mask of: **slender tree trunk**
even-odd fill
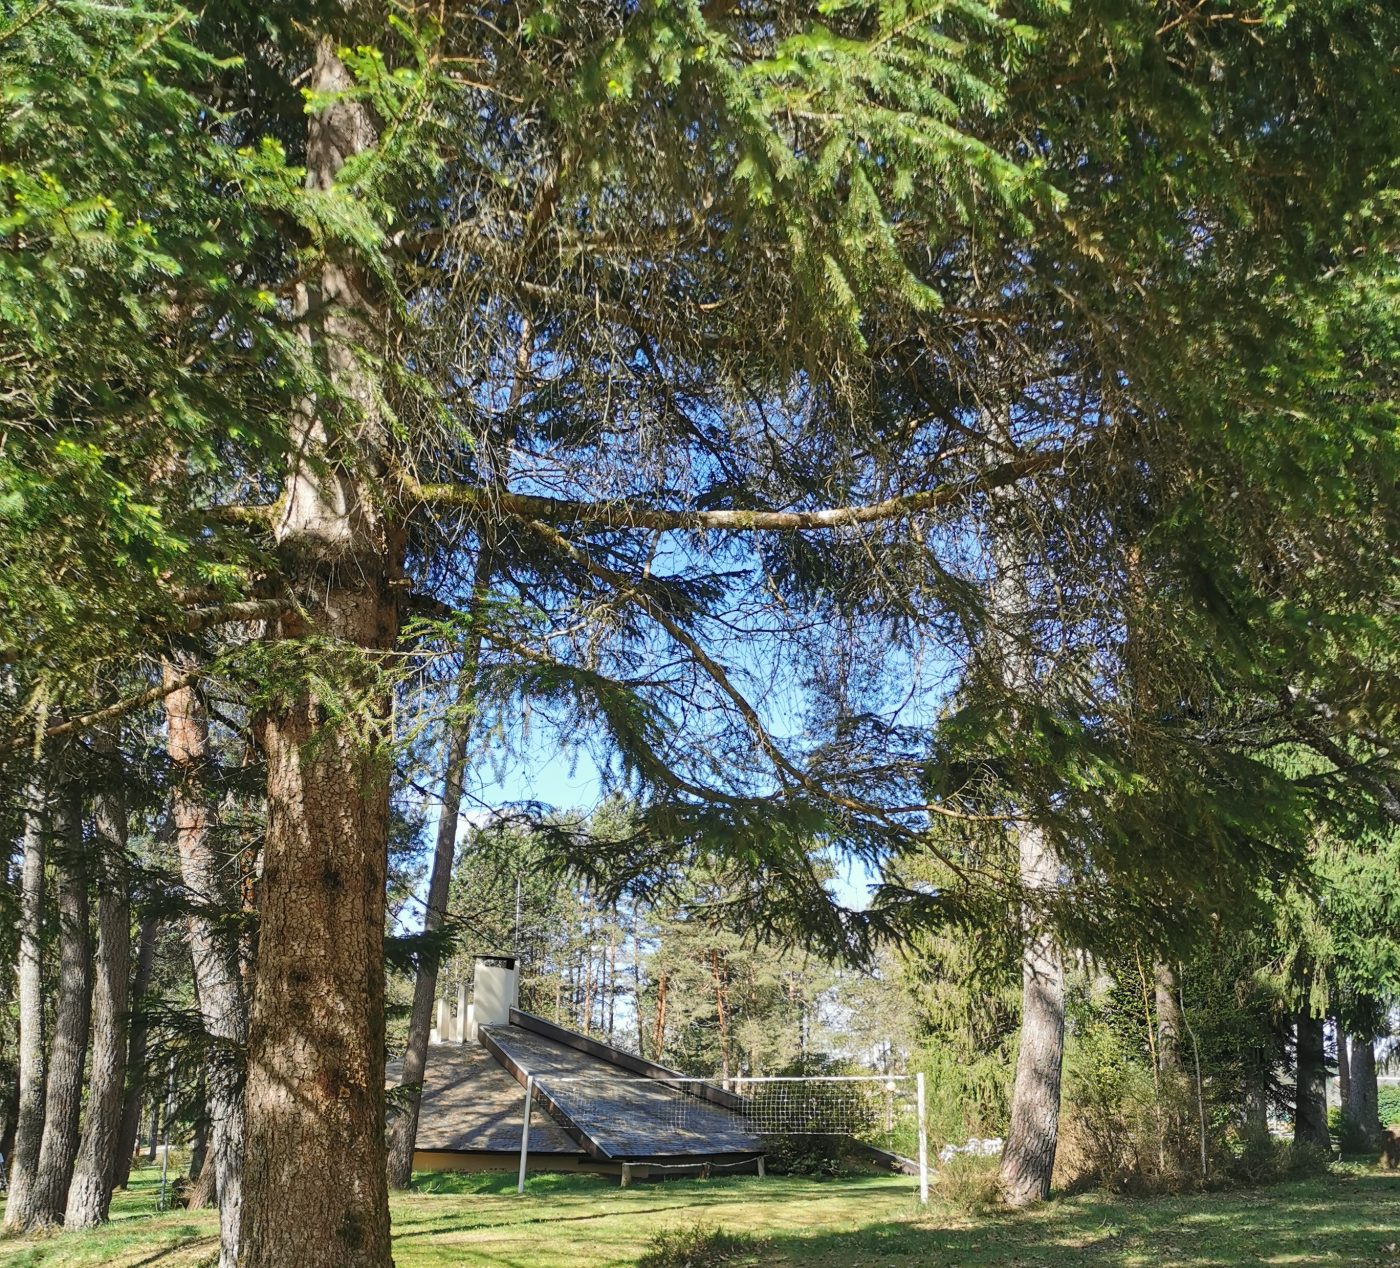
[[[17,1068],[13,1067],[9,1073],[12,1077],[7,1076],[3,1103],[4,1127],[0,1134],[0,1158],[8,1159],[13,1157],[17,1126],[16,1122],[19,1102],[19,1092],[17,1074]]]
[[[669,977],[663,965],[658,974],[657,981],[657,998],[652,1030],[651,1060],[662,1061],[665,1047]]]
[[[471,701],[477,677],[481,640],[479,625],[488,591],[491,568],[491,551],[484,538],[476,560],[471,606],[473,621],[466,643],[458,679],[456,705],[461,717],[449,731],[440,810],[424,920],[424,934],[434,934],[441,926],[447,907],[459,820],[465,768],[471,733]],[[405,1097],[398,1115],[390,1124],[387,1175],[389,1187],[402,1190],[410,1184],[430,1030],[441,961],[435,950],[427,949],[418,966],[400,1088]]]
[[[1348,1036],[1339,1019],[1333,1019],[1333,1027],[1336,1040],[1338,1079],[1338,1097],[1340,1107],[1343,1113],[1348,1113],[1351,1102],[1351,1083]]]
[[[1314,1146],[1331,1151],[1325,1095],[1325,1051],[1323,1021],[1311,1015],[1306,1005],[1298,1013],[1296,1021],[1296,1079],[1294,1140],[1296,1144]]]
[[[1379,1113],[1377,1070],[1373,1038],[1359,1034],[1352,1039],[1350,1100],[1347,1107],[1351,1117],[1357,1124],[1369,1149],[1379,1149],[1381,1141],[1381,1127]]]
[[[169,757],[178,776],[172,796],[172,810],[182,882],[190,909],[186,922],[198,1004],[210,1052],[206,1075],[207,1101],[220,1202],[220,1268],[237,1268],[241,1220],[245,1127],[242,1067],[247,1039],[247,1009],[239,968],[238,941],[226,924],[232,905],[223,858],[214,840],[211,804],[205,777],[209,756],[207,715],[197,691],[192,685],[172,692],[165,699]],[[164,667],[167,684],[180,677],[186,666],[168,661]]]
[[[614,1041],[616,988],[617,913],[614,905],[608,935],[605,978],[606,982],[606,1012],[605,1023],[607,1040],[610,1044]]]
[[[1154,1001],[1157,1020],[1156,1040],[1158,1069],[1163,1072],[1181,1070],[1181,1049],[1182,1019],[1176,973],[1170,965],[1159,961],[1154,966]]]
[[[201,1085],[197,1091],[196,1100],[200,1107],[195,1119],[191,1148],[188,1176],[192,1183],[197,1182],[206,1169],[211,1157],[208,1146],[209,1124],[205,1087]]]
[[[257,731],[267,761],[268,818],[260,896],[259,944],[249,1042],[247,1170],[241,1268],[387,1268],[391,1263],[384,1130],[384,934],[390,764],[381,747],[390,725],[390,698],[380,675],[397,636],[404,535],[373,486],[388,444],[376,389],[356,351],[382,342],[382,323],[364,277],[351,265],[330,259],[299,297],[304,335],[338,385],[339,402],[308,403],[302,447],[310,456],[291,473],[276,533],[284,555],[295,562],[298,595],[312,624],[291,615],[279,622],[282,639],[313,632],[339,647],[346,698],[363,702],[354,720],[331,718],[308,684],[291,687],[259,717]],[[375,144],[375,126],[360,98],[341,96],[311,121],[306,162],[309,186],[329,190],[344,160]],[[321,39],[308,89],[325,100],[353,85],[331,39]]]
[[[1064,974],[1061,953],[1051,932],[1039,927],[1037,913],[1028,912],[1028,932],[1022,954],[1022,1018],[1009,1125],[1000,1171],[1001,1190],[1008,1205],[1024,1206],[1049,1196],[1057,1148],[1064,1038]],[[1021,881],[1029,894],[1043,892],[1055,884],[1059,866],[1040,829],[1027,824],[1017,833]]]
[[[139,1137],[145,1085],[145,1067],[148,1026],[143,1017],[137,1016],[130,1021],[126,1063],[127,1082],[118,1144],[115,1155],[114,1188],[125,1188],[128,1184]],[[133,1010],[141,1007],[149,990],[154,968],[159,921],[154,915],[148,914],[142,917],[139,934],[136,969],[129,996],[129,1005]]]
[[[710,955],[712,976],[715,988],[715,995],[723,1079],[728,1080],[730,1073],[731,1060],[730,1051],[730,1028],[725,987],[718,952],[713,950]]]
[[[127,818],[121,771],[114,744],[107,740],[100,745],[107,759],[103,783],[95,799],[96,871],[99,887],[98,897],[96,974],[93,995],[93,1038],[86,1120],[68,1196],[65,1226],[71,1229],[94,1227],[108,1218],[119,1145],[123,1096],[126,1074],[128,995],[130,968],[130,917],[126,868]]]
[[[634,901],[632,912],[632,965],[634,1008],[638,1042],[638,1054],[643,1057],[647,1057],[646,1030],[643,1012],[643,991],[641,965],[641,944],[637,926],[640,920],[638,904]]]
[[[426,949],[418,966],[402,1075],[399,1086],[407,1097],[397,1117],[392,1121],[388,1157],[388,1183],[394,1189],[405,1189],[410,1183],[422,1087],[440,964],[438,954]],[[440,927],[446,911],[454,858],[469,729],[459,725],[452,729],[444,776],[443,802],[440,811],[424,921],[424,934],[435,933]]]
[[[1024,893],[1022,968],[1022,1019],[1007,1136],[999,1174],[1003,1198],[1011,1206],[1025,1206],[1049,1196],[1057,1147],[1064,1040],[1064,973],[1061,951],[1041,907],[1058,883],[1059,863],[1045,829],[1033,819],[1023,820],[1015,832],[1019,877]],[[1040,693],[1035,656],[1034,614],[1026,539],[1031,530],[1018,510],[1022,493],[1010,488],[993,497],[990,538],[989,632],[984,653],[992,659],[988,670],[999,678],[1020,726],[1018,701],[1035,699]]]
[[[44,1003],[42,990],[46,844],[50,827],[44,778],[41,772],[30,781],[24,823],[17,984],[19,1019],[18,1105],[5,1218],[6,1228],[17,1230],[28,1228],[34,1220],[34,1188],[44,1124],[45,1077]]]
[[[33,1224],[62,1225],[78,1148],[84,1068],[90,1034],[93,970],[91,947],[88,881],[81,853],[81,803],[75,788],[62,794],[55,809],[55,838],[64,853],[58,862],[59,978],[45,1102],[45,1121],[34,1188]]]
[[[1269,1056],[1267,1049],[1260,1047],[1255,1049],[1253,1059],[1246,1069],[1244,1083],[1244,1124],[1248,1130],[1261,1133],[1268,1131],[1268,1090]]]

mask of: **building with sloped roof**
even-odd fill
[[[414,1160],[418,1170],[516,1169],[520,1162],[528,1086],[531,1100],[527,1158],[531,1170],[590,1170],[642,1176],[664,1171],[762,1171],[763,1143],[747,1122],[744,1099],[712,1082],[697,1080],[521,1010],[518,1006],[519,967],[512,957],[479,957],[475,966],[473,1000],[459,992],[455,1016],[441,1000],[428,1051]]]

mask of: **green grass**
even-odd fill
[[[515,1195],[513,1177],[502,1175],[421,1176],[419,1190],[393,1200],[397,1268],[557,1268],[600,1268],[637,1263],[659,1232],[703,1225],[752,1239],[750,1252],[724,1263],[829,1268],[924,1268],[928,1265],[1083,1265],[1394,1264],[1400,1268],[1400,1174],[1354,1167],[1265,1189],[1138,1200],[1091,1194],[1062,1199],[1030,1213],[968,1217],[938,1203],[921,1213],[906,1179],[886,1177],[823,1181],[788,1178],[682,1181],[624,1189],[589,1176],[533,1176],[525,1198]],[[0,1268],[43,1265],[47,1268],[190,1268],[208,1263],[215,1249],[215,1220],[212,1212],[154,1212],[159,1173],[143,1170],[114,1205],[112,1224],[91,1233],[0,1240]]]

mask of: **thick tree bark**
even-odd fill
[[[1296,1080],[1294,1138],[1295,1144],[1314,1146],[1331,1151],[1325,1095],[1326,1066],[1323,1021],[1311,1015],[1305,1004],[1296,1017]]]
[[[207,1087],[201,1085],[198,1097],[201,1107],[196,1121],[188,1173],[191,1185],[185,1204],[188,1210],[203,1209],[213,1205],[217,1195],[217,1163],[209,1147],[209,1113],[207,1103]]]
[[[207,1104],[220,1203],[220,1268],[237,1268],[241,1227],[245,1128],[242,1067],[247,1041],[248,1014],[240,972],[237,937],[225,923],[233,904],[225,879],[226,867],[215,842],[209,792],[204,778],[209,759],[207,714],[195,688],[186,686],[165,697],[169,757],[178,777],[171,803],[183,886],[191,909],[186,921],[201,1019],[211,1049],[206,1075]],[[187,668],[167,661],[165,671],[167,683],[181,678]]]
[[[55,840],[63,852],[58,861],[59,976],[45,1102],[45,1122],[34,1186],[33,1225],[62,1225],[79,1142],[84,1068],[90,1034],[93,970],[89,921],[89,881],[81,854],[81,803],[75,789],[62,793],[54,810]]]
[[[1373,1038],[1359,1034],[1352,1039],[1350,1097],[1346,1109],[1361,1131],[1369,1149],[1379,1149],[1381,1141],[1381,1128],[1379,1113],[1377,1070]]]
[[[1028,935],[1022,952],[1022,1019],[1008,1133],[1001,1163],[1000,1180],[1004,1200],[1011,1206],[1023,1206],[1048,1198],[1057,1147],[1064,1037],[1064,973],[1060,951],[1051,932],[1037,926],[1036,914],[1028,912]],[[1026,824],[1018,834],[1021,881],[1029,893],[1043,892],[1055,884],[1059,866],[1040,829]]]
[[[424,934],[433,934],[440,928],[446,912],[454,859],[467,754],[471,734],[470,705],[477,674],[481,637],[475,623],[463,651],[463,662],[458,676],[457,709],[465,714],[449,733],[442,794],[424,921]],[[437,989],[440,956],[430,949],[425,952],[418,966],[400,1088],[404,1096],[401,1109],[390,1125],[387,1174],[389,1187],[402,1190],[410,1184],[430,1028]],[[483,543],[476,562],[471,614],[479,619],[490,580],[490,549]]]
[[[44,1123],[45,1071],[44,1003],[42,990],[46,844],[50,827],[44,778],[41,772],[29,784],[24,824],[17,982],[19,1018],[18,1104],[5,1219],[6,1228],[17,1230],[28,1228],[34,1220],[34,1187]]]
[[[340,648],[345,698],[362,702],[358,717],[332,719],[307,686],[291,687],[259,716],[257,731],[267,762],[268,821],[260,893],[259,941],[249,1042],[247,1172],[241,1268],[389,1268],[391,1257],[384,1132],[384,990],[383,961],[389,765],[372,736],[389,726],[389,697],[378,677],[398,634],[397,601],[405,539],[374,488],[387,442],[375,387],[355,350],[378,346],[380,322],[362,276],[345,263],[330,260],[299,298],[306,338],[337,383],[339,400],[308,405],[302,447],[310,456],[292,472],[276,532],[285,557],[295,562],[298,593],[312,624],[287,616],[277,632],[286,640],[313,631]],[[375,127],[362,101],[343,97],[313,118],[308,139],[307,183],[329,189],[345,159],[374,144]],[[313,94],[339,94],[352,83],[331,39],[322,39],[308,87]]]
[[[1170,965],[1159,961],[1154,966],[1154,1000],[1157,1019],[1157,1031],[1156,1036],[1158,1069],[1164,1072],[1181,1070],[1180,1042],[1183,1027],[1176,974]]]
[[[145,1084],[145,1068],[148,1028],[145,1019],[137,1015],[130,1022],[126,1063],[127,1083],[114,1168],[114,1188],[125,1188],[128,1184],[140,1133]],[[149,990],[154,968],[159,921],[154,915],[148,914],[142,918],[138,939],[137,962],[128,1002],[133,1010],[141,1007]]]
[[[191,1210],[204,1209],[214,1204],[217,1199],[217,1163],[212,1153],[206,1152],[203,1165],[196,1170],[192,1166],[191,1171],[192,1185],[186,1201],[186,1207]]]
[[[96,973],[93,994],[93,1039],[86,1119],[68,1195],[65,1227],[74,1229],[93,1227],[107,1221],[116,1167],[126,1070],[128,997],[130,966],[130,917],[126,869],[127,816],[119,762],[111,741],[102,744],[109,765],[95,800],[94,817],[98,893]]]
[[[195,1099],[200,1108],[195,1119],[192,1140],[188,1176],[193,1183],[202,1173],[209,1158],[208,1140],[209,1130],[209,1116],[207,1106],[207,1092],[205,1081],[201,1078]]]
[[[269,811],[261,897],[259,953],[250,1033],[247,1198],[244,1227],[244,1268],[383,1268],[390,1263],[384,1131],[383,929],[387,831],[385,772],[357,739],[324,726],[310,698],[265,719],[260,729],[268,763]],[[378,624],[377,604],[338,613]]]

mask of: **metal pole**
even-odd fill
[[[521,1137],[519,1170],[517,1192],[524,1195],[530,1130],[530,1122],[534,1081],[533,1075],[527,1075],[525,1093],[524,1114]]]
[[[928,1205],[929,1196],[925,1094],[925,1074],[921,1071],[916,1074],[919,1177],[919,1200],[922,1205]]]

